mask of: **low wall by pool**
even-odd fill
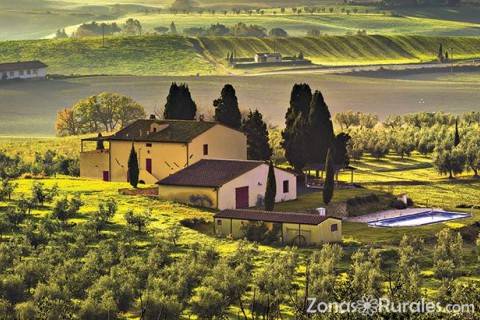
[[[425,225],[459,219],[471,217],[471,215],[466,213],[451,212],[441,211],[428,211],[424,212],[391,218],[383,219],[369,222],[368,225],[372,227],[409,227]]]

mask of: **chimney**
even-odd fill
[[[149,119],[152,120],[156,120],[156,118],[155,114],[150,114]]]
[[[321,217],[326,216],[326,209],[322,207],[318,208],[316,210]]]

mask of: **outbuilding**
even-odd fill
[[[229,236],[233,238],[245,238],[244,228],[247,224],[260,222],[265,224],[268,230],[277,230],[278,236],[282,243],[289,244],[303,245],[318,244],[332,242],[340,242],[342,239],[342,219],[335,217],[322,215],[318,213],[313,214],[303,213],[281,212],[274,212],[250,210],[224,210],[214,216],[215,233],[220,236]]]
[[[159,197],[164,200],[176,201],[181,203],[221,210],[228,209],[240,209],[263,205],[269,167],[265,162],[260,161],[219,159],[203,159],[157,182],[159,186]],[[280,168],[275,168],[276,188],[276,202],[295,200],[297,196],[296,175]]]
[[[47,65],[40,61],[36,60],[34,61],[22,61],[10,63],[0,63],[0,80],[25,79],[42,79],[46,77],[47,73]]]

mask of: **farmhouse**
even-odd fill
[[[246,210],[224,210],[214,216],[215,233],[220,236],[230,236],[234,238],[244,238],[244,228],[248,223],[263,222],[269,230],[276,230],[282,243],[291,244],[319,244],[329,242],[337,242],[341,241],[342,235],[342,220],[339,218],[317,214],[275,212]]]
[[[258,161],[215,159],[204,159],[158,182],[159,186],[159,195],[161,199],[175,201],[188,204],[216,209],[239,209],[262,205],[265,194],[269,167],[265,162]],[[275,168],[276,187],[277,191],[275,201],[279,202],[297,199],[296,175],[281,169]]]
[[[36,60],[37,61],[29,61],[10,63],[0,63],[0,80],[25,79],[41,79],[46,77],[47,65],[41,62]]]
[[[128,159],[133,144],[136,151],[140,170],[139,178],[140,182],[152,184],[203,159],[213,158],[236,159],[247,159],[247,147],[246,136],[239,131],[214,122],[187,120],[158,120],[152,117],[148,119],[140,119],[111,136],[82,139],[82,148],[80,156],[80,176],[91,178],[122,182],[127,181]],[[108,147],[98,146],[96,150],[84,151],[84,142],[96,142],[100,144],[108,143]]]
[[[255,62],[258,63],[273,63],[282,62],[282,55],[279,53],[256,53],[254,57]]]

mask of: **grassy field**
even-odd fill
[[[278,9],[276,14],[269,10],[262,15],[234,14],[230,13],[226,15],[219,13],[214,15],[205,13],[201,14],[196,13],[190,14],[171,14],[167,13],[153,14],[136,13],[114,20],[118,23],[123,23],[127,18],[132,17],[139,20],[147,31],[157,26],[163,26],[168,27],[171,21],[174,21],[179,31],[190,27],[205,27],[215,23],[221,23],[227,25],[232,25],[240,22],[259,25],[269,30],[275,27],[280,27],[284,29],[292,36],[304,36],[307,30],[313,27],[318,28],[322,33],[330,35],[343,35],[348,32],[356,32],[361,29],[366,30],[370,34],[406,34],[448,36],[478,36],[478,24],[474,22],[453,21],[448,19],[436,19],[433,14],[429,17],[413,16],[399,16],[388,13],[380,12],[374,8],[367,8],[369,14],[365,13],[366,8],[360,8],[359,13],[347,15],[341,12],[341,6],[331,6],[335,9],[333,13],[310,14],[294,14],[289,10],[284,14],[280,14]],[[480,11],[475,8],[471,10]]]
[[[300,82],[308,82],[311,87],[322,91],[332,113],[349,110],[377,113],[382,119],[391,114],[401,114],[422,111],[443,111],[457,113],[478,110],[480,98],[478,87],[479,73],[424,73],[417,75],[400,75],[377,73],[375,77],[313,74],[293,74],[260,76],[156,77],[94,77],[63,79],[43,81],[25,81],[0,83],[0,112],[2,120],[0,124],[0,135],[17,136],[53,136],[56,112],[62,108],[70,106],[80,99],[105,91],[121,93],[132,97],[144,106],[148,114],[164,106],[169,87],[172,81],[187,82],[201,113],[212,114],[212,101],[217,98],[224,84],[229,82],[235,87],[241,109],[258,108],[270,124],[283,126],[285,113],[288,107],[291,89],[294,84]],[[442,80],[446,76],[448,81]]]
[[[96,38],[77,40],[44,40],[3,42],[0,46],[0,61],[11,61],[37,59],[41,60],[49,65],[49,73],[54,74],[58,73],[67,74],[131,74],[144,75],[161,74],[180,75],[200,73],[212,73],[214,69],[213,65],[208,64],[188,39],[176,37],[164,36],[166,37],[129,37],[109,38],[103,48],[101,39]]]
[[[289,56],[298,55],[301,51],[307,59],[311,59],[315,64],[330,65],[351,65],[374,64],[407,63],[425,62],[434,60],[439,43],[443,43],[446,49],[453,48],[455,59],[463,59],[472,58],[480,55],[480,39],[476,38],[403,36],[379,36],[331,36],[316,38],[289,38],[273,39],[217,37],[207,38],[200,38],[201,43],[212,56],[219,60],[226,57],[228,51],[235,51],[238,57],[252,57],[257,52],[269,52],[275,49],[284,55]]]
[[[387,36],[386,36],[332,36],[316,38],[285,38],[281,39],[237,38],[232,37],[196,38],[173,36],[108,37],[104,46],[101,38],[54,40],[9,41],[0,42],[0,61],[11,61],[37,59],[49,64],[49,74],[64,74],[97,75],[101,74],[118,75],[166,75],[223,74],[234,71],[225,69],[225,58],[228,51],[235,51],[238,57],[253,57],[256,52],[277,50],[284,55],[297,55],[301,52],[316,64],[331,65],[352,65],[433,62],[440,42],[453,54],[455,59],[464,59],[480,57],[480,38],[458,37]]]

